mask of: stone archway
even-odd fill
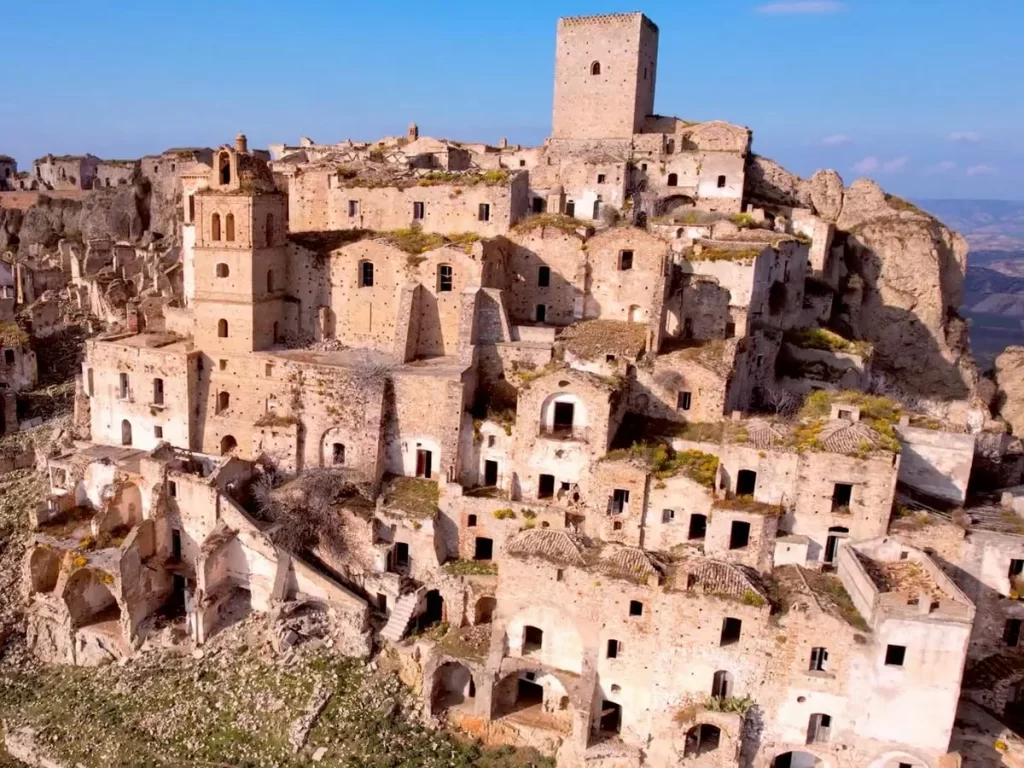
[[[109,576],[90,568],[82,568],[71,575],[64,588],[63,597],[74,628],[119,621],[121,617],[121,609],[108,585]]]
[[[927,768],[927,764],[923,759],[902,751],[892,751],[881,755],[869,764],[868,768],[899,768],[903,765],[908,765],[914,768]]]
[[[440,665],[434,672],[431,699],[431,712],[435,715],[443,711],[457,707],[472,709],[475,705],[476,691],[476,685],[471,671],[462,663],[450,661]]]
[[[483,596],[476,603],[474,611],[474,625],[489,624],[492,622],[497,606],[496,598],[489,596]]]
[[[531,726],[566,733],[571,733],[574,709],[567,686],[555,674],[545,671],[520,670],[507,675],[495,685],[493,699],[493,719],[507,717]]]
[[[776,756],[771,763],[771,768],[825,768],[825,763],[819,758],[811,753],[800,750],[793,750],[795,751],[786,752]]]

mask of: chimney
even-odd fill
[[[235,150],[241,153],[245,153],[248,151],[247,146],[247,138],[244,133],[238,133],[235,139]]]
[[[416,123],[410,123],[408,127],[407,137],[410,142],[417,140],[419,136],[419,132],[418,127]]]

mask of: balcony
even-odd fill
[[[539,436],[545,439],[553,440],[577,442],[589,442],[589,429],[586,427],[580,427],[556,424],[554,425],[541,425],[539,429]]]

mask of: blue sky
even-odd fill
[[[174,146],[220,144],[245,130],[253,147],[308,136],[323,142],[401,133],[411,120],[419,123],[422,134],[472,140],[538,143],[549,133],[555,23],[558,16],[642,10],[661,27],[656,111],[691,119],[726,119],[754,129],[754,149],[805,175],[820,167],[836,167],[847,182],[866,174],[903,196],[1024,199],[1024,153],[1020,141],[1024,112],[1024,0],[809,0],[652,0],[631,7],[603,0],[501,4],[464,0],[374,3],[322,0],[288,4],[263,0],[177,0],[173,3],[120,0],[4,2],[4,108],[0,123],[0,152],[15,156],[23,167],[42,153],[92,152],[103,157],[133,157]]]

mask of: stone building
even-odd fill
[[[17,161],[12,157],[6,155],[0,154],[0,191],[12,191],[16,189],[15,179],[18,175],[17,166]]]
[[[653,114],[659,30],[640,13],[561,20],[558,31],[553,135],[542,147],[492,146],[406,135],[364,143],[274,145],[270,156],[249,149],[245,136],[208,152],[177,149],[140,161],[144,175],[161,174],[181,205],[172,218],[181,247],[181,302],[140,299],[132,321],[87,342],[79,409],[91,441],[49,462],[53,498],[33,515],[37,536],[28,556],[30,644],[45,657],[86,665],[131,654],[158,607],[172,604],[194,643],[205,642],[235,601],[261,612],[306,600],[343,617],[342,652],[367,656],[375,634],[396,650],[427,711],[493,743],[530,743],[568,768],[696,766],[946,768],[964,669],[975,672],[968,695],[988,707],[1022,701],[1009,682],[987,695],[981,687],[1003,668],[1024,674],[1017,652],[1022,617],[1013,598],[1024,566],[1017,522],[1001,533],[948,522],[922,533],[910,499],[969,500],[976,447],[994,433],[967,399],[943,406],[949,430],[896,399],[870,393],[872,348],[832,318],[832,301],[847,264],[833,247],[833,225],[807,208],[747,199],[750,130],[715,121],[697,124]],[[283,508],[315,518],[317,537],[281,542]],[[83,264],[125,267],[132,259],[96,244]],[[1010,487],[996,516],[1019,521],[1024,492]],[[313,492],[320,482],[337,491],[326,503]]]
[[[50,190],[92,189],[100,159],[92,155],[47,155],[33,162],[33,172],[41,187]]]

